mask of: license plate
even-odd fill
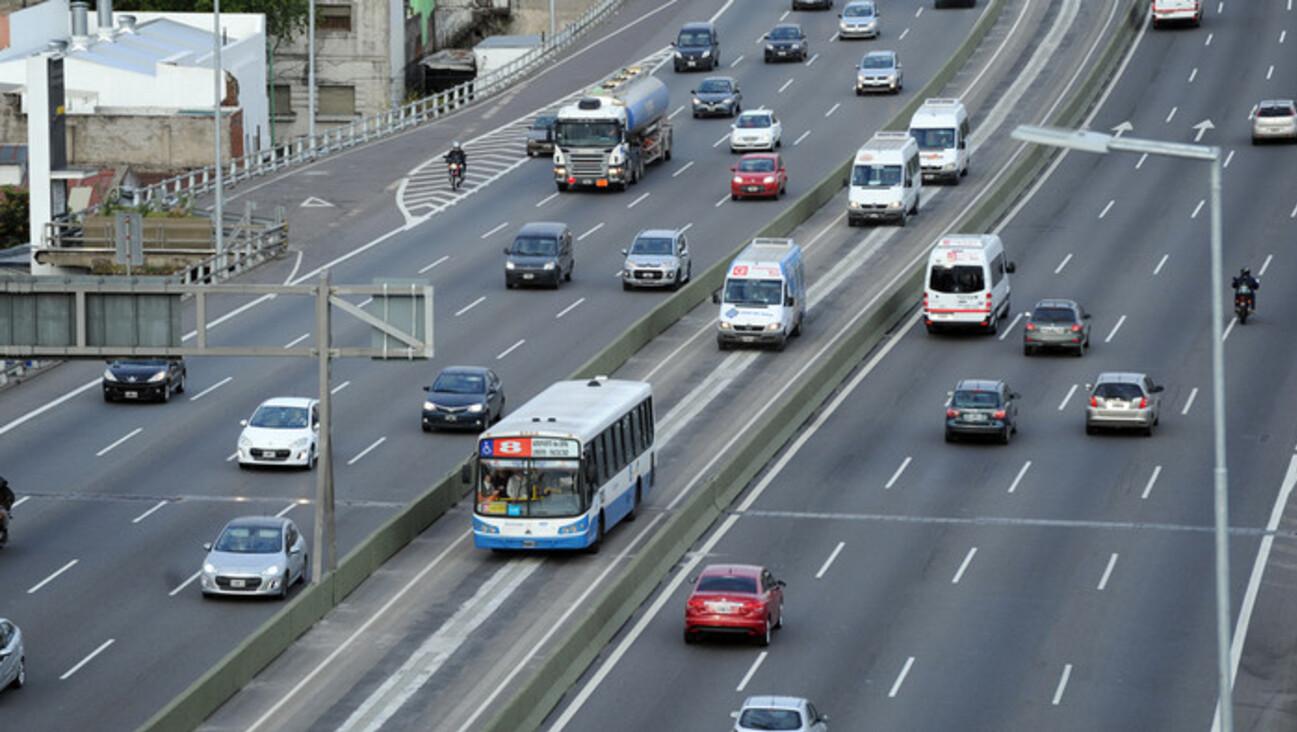
[[[779,51],[778,50],[777,55],[781,56],[785,56],[787,55],[787,51]]]
[[[742,342],[748,342],[746,343],[754,342],[755,338],[752,336],[742,336],[741,339]]]
[[[246,585],[245,580],[241,579],[232,579],[229,585],[233,588],[244,588]]]
[[[762,188],[759,186],[746,186],[745,189],[746,192],[759,192]]]
[[[126,391],[124,394],[125,398],[132,399],[138,398],[138,391]]]
[[[457,417],[454,415],[447,415],[445,419],[449,422],[453,422],[457,420]]]
[[[717,603],[709,603],[708,605],[709,609],[718,614],[730,614],[736,611],[736,607],[735,603],[723,602]]]
[[[594,183],[593,179],[582,179],[581,183],[588,186],[594,184]]]
[[[523,274],[523,279],[533,279],[535,275],[531,273],[527,273]]]
[[[987,419],[987,415],[980,413],[969,413],[964,415],[964,420],[970,422],[985,422]]]
[[[695,66],[697,62],[694,60],[688,60],[687,65],[691,67]]]

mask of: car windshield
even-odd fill
[[[910,136],[914,138],[921,149],[928,150],[939,150],[950,149],[955,146],[955,130],[951,128],[934,129],[912,128],[909,131]]]
[[[801,34],[798,28],[790,26],[777,26],[771,30],[768,36],[771,40],[797,40]]]
[[[746,129],[761,128],[769,128],[772,124],[771,118],[767,115],[741,115],[737,122],[737,127]]]
[[[553,126],[556,118],[553,116],[540,116],[535,119],[532,124],[532,129],[542,130],[546,130]]]
[[[1094,395],[1101,398],[1108,399],[1118,399],[1130,401],[1136,400],[1144,396],[1142,390],[1138,385],[1133,383],[1113,382],[1098,384],[1095,390]]]
[[[1031,320],[1038,323],[1055,324],[1070,324],[1076,322],[1076,318],[1074,313],[1071,309],[1054,307],[1041,307],[1033,311],[1031,315]]]
[[[855,165],[852,172],[852,186],[889,187],[900,185],[902,181],[902,167],[898,165]]]
[[[731,91],[731,86],[730,82],[722,79],[708,79],[703,81],[699,88],[699,93],[727,93]]]
[[[636,239],[629,253],[637,255],[664,255],[668,256],[673,253],[672,240],[668,238],[648,237],[641,237]]]
[[[167,361],[160,359],[131,359],[129,360],[122,360],[114,362],[114,367],[149,367],[162,368],[167,365]]]
[[[954,294],[981,293],[985,288],[983,272],[981,266],[969,265],[960,265],[952,267],[936,267],[932,268],[929,279],[929,289],[939,293]]]
[[[757,594],[757,580],[752,577],[725,575],[704,575],[698,581],[696,590],[700,592],[721,592]]]
[[[728,304],[759,306],[776,305],[780,304],[782,296],[782,282],[778,280],[736,279],[730,279],[726,281],[723,301]]]
[[[276,429],[301,429],[308,426],[308,412],[306,408],[302,407],[279,406],[263,405],[257,409],[249,422],[249,426],[261,428]]]
[[[621,143],[621,137],[620,126],[615,122],[607,122],[593,121],[587,122],[573,121],[555,123],[555,133],[557,141],[565,147],[597,147],[610,148]]]
[[[1284,105],[1269,105],[1260,108],[1258,112],[1258,117],[1286,117],[1295,115],[1292,107]]]
[[[802,729],[800,713],[796,710],[782,709],[768,709],[750,708],[743,711],[739,720],[739,725],[745,729],[760,730],[798,730]]]
[[[952,398],[952,406],[958,408],[995,408],[1000,406],[998,393],[989,391],[979,391],[961,390],[955,392]]]
[[[557,243],[555,239],[546,237],[520,237],[513,242],[512,254],[526,256],[553,256],[557,254]]]
[[[694,47],[710,45],[710,34],[705,31],[683,31],[679,34],[677,45],[683,47]]]
[[[572,517],[582,514],[585,508],[577,480],[580,461],[543,459],[521,460],[484,459],[480,461],[476,509],[479,514],[512,517]]]
[[[849,4],[844,9],[843,16],[855,18],[867,18],[875,15],[874,5],[870,4]]]
[[[269,554],[281,551],[282,543],[282,530],[278,527],[231,526],[226,528],[214,546],[215,551],[245,554]]]
[[[485,379],[482,375],[462,372],[447,372],[439,375],[432,388],[433,392],[459,394],[481,394],[485,392]]]
[[[774,160],[770,158],[753,158],[741,160],[738,165],[738,170],[742,172],[773,172],[775,168]]]
[[[861,60],[860,69],[889,69],[893,67],[893,61],[890,56],[882,55],[875,55],[871,54],[866,56]]]

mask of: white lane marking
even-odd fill
[[[1273,254],[1269,254],[1264,261],[1263,264],[1258,273],[1258,277],[1264,276],[1267,270],[1273,259]]]
[[[791,12],[790,10],[785,10],[781,16],[779,18],[779,22],[783,22]]]
[[[353,465],[386,441],[386,436],[382,436],[345,463],[349,466]]]
[[[1072,666],[1071,664],[1066,664],[1061,676],[1052,701],[1052,705],[1056,706],[1060,704],[1063,695],[1070,677]]]
[[[1286,30],[1282,30],[1279,39],[1278,43],[1282,44],[1285,42],[1286,38]]]
[[[764,33],[762,35],[758,36],[756,40],[755,45],[761,45],[765,39],[766,37]]]
[[[1011,494],[1015,492],[1021,481],[1031,466],[1033,461],[1027,459],[1011,484],[1007,492]]]
[[[484,240],[499,232],[508,226],[508,222],[503,222],[489,230],[481,235],[480,239]]]
[[[977,552],[977,547],[971,547],[951,581],[952,584],[958,584]]]
[[[1126,315],[1123,314],[1119,319],[1105,339],[1105,343],[1110,343],[1126,320]]]
[[[921,5],[917,10],[915,16],[916,18],[920,17],[923,11],[923,7]]]
[[[582,297],[559,312],[555,317],[557,318],[561,318],[584,302],[585,302],[586,298]]]
[[[539,201],[535,206],[537,208],[541,207],[559,195],[558,191],[554,192]]]
[[[730,69],[736,67],[745,57],[743,54],[741,54],[733,60],[730,65]]]
[[[114,643],[115,639],[110,638],[93,651],[87,656],[59,677],[60,681],[66,680],[76,673],[82,668]]]
[[[1005,340],[1015,327],[1022,317],[1022,313],[1018,312],[1014,317],[1008,326],[999,336],[999,340],[1001,341]]]
[[[668,119],[673,119],[685,109],[685,105],[681,105],[671,113],[668,115]]]
[[[100,450],[96,453],[96,457],[101,457],[128,440],[141,433],[143,428],[137,428],[115,441],[106,447]]]
[[[525,339],[521,339],[496,356],[496,360],[501,360],[515,350],[523,345],[526,341]]]
[[[1188,83],[1193,83],[1196,77],[1198,72],[1198,68],[1194,67],[1191,71],[1191,73],[1188,78]]]
[[[1272,78],[1274,70],[1274,65],[1269,65],[1266,75],[1266,79],[1269,80]]]
[[[809,67],[819,58],[820,54],[816,53],[811,56],[810,59],[805,62],[805,66]]]
[[[1135,167],[1137,170],[1140,169],[1148,157],[1148,153],[1143,153],[1138,160]]]
[[[1194,209],[1191,215],[1191,219],[1196,219],[1202,209],[1205,205],[1205,199],[1200,199],[1200,200]]]
[[[827,558],[819,570],[815,575],[815,579],[822,579],[845,546],[845,542],[840,541]]]
[[[152,514],[168,504],[169,502],[165,500],[161,500],[155,505],[132,520],[132,524],[138,524]]]
[[[1222,341],[1226,341],[1230,334],[1237,323],[1237,316],[1234,316],[1229,323],[1226,328],[1222,336]]]
[[[330,394],[335,395],[346,388],[351,384],[351,380],[346,380],[331,389]]]
[[[1210,46],[1212,41],[1214,37],[1214,33],[1209,33],[1205,40],[1204,46]]]
[[[795,139],[793,145],[795,146],[799,145],[801,141],[803,141],[810,133],[811,135],[811,130],[807,129],[809,130],[804,131],[800,136]]]
[[[1165,119],[1165,123],[1169,124],[1176,114],[1179,107],[1173,106]]]
[[[836,103],[823,115],[827,118],[836,112],[840,107],[842,103]]]
[[[453,316],[458,317],[475,307],[486,299],[485,296],[481,296],[466,306],[455,312]]]
[[[55,579],[62,574],[70,569],[78,563],[79,559],[73,559],[56,571],[27,590],[27,594],[33,594]]]
[[[1115,199],[1109,201],[1102,210],[1097,218],[1101,219],[1105,218],[1108,213],[1115,204]]]
[[[910,30],[907,26],[898,37],[898,41],[903,41],[908,34]]]
[[[209,394],[219,388],[232,381],[232,377],[226,377],[196,394],[190,397],[189,401],[196,401]]]
[[[684,165],[680,167],[680,168],[673,172],[672,177],[677,177],[694,165],[694,161],[689,161]]]
[[[1191,391],[1181,412],[1182,416],[1187,415],[1195,400],[1199,390],[1196,386]]]
[[[747,685],[768,655],[768,651],[761,651],[736,688],[736,692],[740,692],[744,691]]]
[[[281,518],[283,517],[299,504],[299,502],[293,502],[277,513],[275,515],[276,518]]]
[[[888,696],[890,698],[896,697],[915,660],[914,656],[908,658],[890,690]],[[921,13],[922,8],[919,9]]]
[[[1297,218],[1297,205],[1295,205],[1290,214],[1290,218]],[[1,432],[0,432],[1,435],[3,433]]]
[[[169,592],[169,596],[174,597],[201,575],[201,571],[196,572],[183,582],[171,591]]]
[[[730,135],[731,134],[727,133],[713,143],[712,147],[715,148],[719,146],[723,143],[730,139]]]
[[[102,381],[99,377],[57,398],[11,421],[0,428],[0,435],[4,434],[34,418],[54,408],[91,389],[101,386]]]
[[[1153,272],[1154,275],[1158,275],[1169,258],[1169,254],[1164,254],[1156,266]]]
[[[1060,274],[1073,257],[1073,253],[1068,253],[1065,257],[1056,268],[1054,271],[1054,274]]]
[[[297,273],[303,260],[304,250],[299,250],[293,267],[288,275],[287,275],[283,284],[288,285]]]
[[[1097,586],[1097,591],[1103,591],[1106,587],[1119,556],[1118,553],[1112,553],[1105,570]]]
[[[649,192],[645,192],[631,202],[632,203],[627,204],[627,209],[633,208],[643,201],[648,198],[652,194]]]
[[[236,460],[238,456],[237,450],[235,453],[233,453],[226,458],[224,462],[230,462]]]
[[[897,481],[911,462],[912,460],[912,456],[907,456],[884,486],[885,490],[890,489]]]
[[[1063,411],[1070,399],[1076,391],[1078,387],[1078,384],[1073,384],[1070,388],[1058,407],[1058,411]]]
[[[282,347],[285,349],[290,349],[308,339],[312,335],[309,333],[305,333],[287,343]]]
[[[374,297],[369,297],[364,300],[358,303],[357,307],[363,308],[373,302]]]
[[[460,606],[453,615],[419,646],[400,668],[388,677],[346,720],[338,729],[342,732],[378,730],[414,696],[432,676],[436,674],[451,656],[531,575],[544,561],[538,558],[527,558],[506,564],[489,577],[471,598]]]
[[[782,93],[792,84],[794,80],[793,78],[789,78],[778,88],[777,93]]]
[[[31,496],[24,496],[14,501],[13,507],[15,508],[30,500]]]
[[[835,31],[832,36],[829,37],[828,42],[833,42],[837,40],[838,40],[839,36],[840,35],[838,31]]]
[[[425,266],[417,271],[418,274],[423,274],[443,263],[449,259],[449,255],[446,255]]]
[[[1161,473],[1162,469],[1162,465],[1156,465],[1141,495],[1141,500],[1146,500],[1150,494],[1153,487]]]
[[[718,200],[714,205],[715,208],[718,208],[723,205],[726,201],[730,200],[730,196],[728,195]]]
[[[689,222],[683,227],[678,232],[682,234],[688,231],[694,225],[693,222]]]
[[[1231,149],[1228,153],[1223,163],[1222,167],[1227,168],[1232,160],[1236,150]]]

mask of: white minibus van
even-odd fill
[[[961,100],[949,98],[928,98],[912,116],[909,126],[909,133],[915,140],[919,148],[922,172],[925,180],[938,179],[957,185],[961,177],[967,174],[969,165],[969,144],[970,126],[967,112]]]
[[[950,234],[939,239],[931,252],[926,272],[923,306],[924,322],[929,333],[952,327],[973,327],[989,334],[997,333],[1000,320],[1010,314],[1010,274],[1015,271],[1015,264],[1008,260],[1000,238],[993,234]]]
[[[907,132],[877,132],[870,140],[857,150],[849,182],[848,224],[853,226],[869,221],[891,220],[903,227],[909,217],[919,212],[922,177],[920,171],[919,147]]]

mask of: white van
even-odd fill
[[[851,172],[847,218],[851,227],[867,221],[892,220],[904,227],[909,216],[919,212],[922,177],[920,171],[919,147],[907,132],[877,132],[870,140],[858,149]]]
[[[720,305],[717,336],[719,349],[726,350],[734,345],[773,345],[776,350],[783,350],[789,337],[800,336],[806,303],[805,275],[801,248],[791,238],[767,238],[757,237],[730,264],[722,290],[713,294],[713,302]]]
[[[922,173],[925,180],[940,179],[953,184],[959,184],[961,176],[967,175],[969,164],[968,141],[970,130],[967,110],[960,100],[951,98],[928,98],[913,115],[909,124],[909,135],[914,138],[919,148]]]
[[[948,327],[974,327],[990,334],[997,332],[1000,319],[1010,315],[1010,274],[1016,270],[1015,263],[1008,261],[1000,237],[992,234],[950,234],[939,239],[931,251],[925,277],[925,289],[923,305],[924,322],[929,333]]]

